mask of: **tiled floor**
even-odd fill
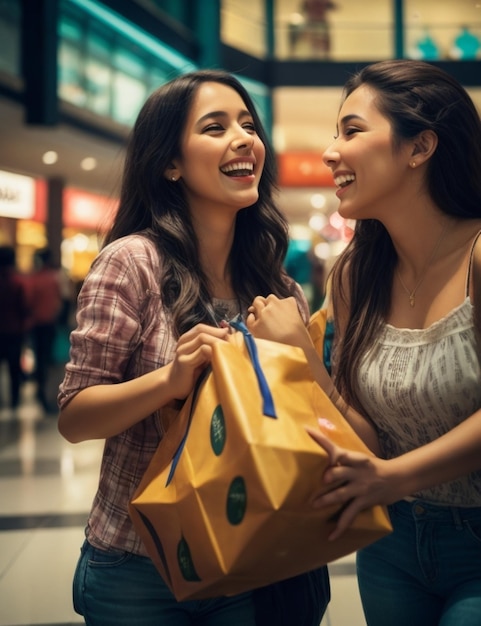
[[[83,623],[83,619],[74,613],[71,603],[71,582],[76,561],[83,538],[83,526],[96,487],[102,442],[96,441],[73,445],[63,440],[57,432],[55,416],[45,416],[35,401],[33,383],[27,382],[23,388],[23,402],[16,416],[4,408],[0,410],[0,626],[52,625],[63,626]],[[365,626],[357,589],[354,567],[354,558],[350,556],[330,565],[332,600],[321,626]],[[0,371],[0,383],[4,377]]]

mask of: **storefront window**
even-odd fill
[[[77,106],[85,108],[100,116],[109,117],[122,124],[130,126],[134,121],[141,106],[149,94],[177,72],[190,70],[194,67],[190,62],[141,31],[90,0],[76,0],[72,2],[65,0],[61,3],[59,55],[59,93],[61,98]],[[109,29],[104,28],[107,22]]]
[[[405,0],[404,11],[405,41],[405,57],[429,60],[465,60],[481,58],[481,2],[468,1],[454,2],[450,0],[438,0],[434,3],[430,0]]]
[[[61,248],[61,259],[62,265],[67,271],[72,281],[76,284],[80,286],[88,272],[94,259],[98,255],[99,249],[98,233],[92,230],[70,227],[63,229],[63,238]]]
[[[63,14],[59,22],[59,43],[58,52],[59,92],[60,98],[77,106],[84,107],[86,103],[87,97],[85,86],[83,68],[83,30],[80,22],[70,18]]]
[[[114,89],[113,106],[113,118],[118,122],[131,126],[134,122],[140,109],[146,98],[146,84],[140,80],[138,80],[131,76],[117,72],[114,78],[113,89]]]
[[[93,57],[88,57],[85,66],[86,91],[88,95],[87,102],[87,106],[90,110],[99,115],[106,116],[111,115],[111,89],[110,91],[112,71],[109,65]]]
[[[0,71],[10,74],[17,77],[21,76],[20,66],[20,0],[12,0],[6,1],[4,0],[0,2]]]
[[[86,44],[85,80],[87,95],[87,106],[90,110],[99,115],[106,116],[111,115],[111,90],[112,76],[111,57],[113,50],[113,44],[94,29],[90,27]]]
[[[348,61],[390,58],[393,54],[393,28],[394,12],[392,0],[372,0],[368,2],[359,2],[359,0],[275,0],[275,22],[276,58],[287,59]]]
[[[87,95],[84,82],[84,75],[82,67],[83,59],[80,50],[65,41],[60,47],[59,52],[59,92],[60,98],[77,106],[84,107],[87,100]]]

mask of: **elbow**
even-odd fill
[[[70,443],[74,444],[83,442],[86,439],[80,435],[82,434],[75,427],[75,423],[67,418],[63,411],[61,411],[58,420],[57,425],[58,431],[62,437]]]
[[[57,427],[58,425],[58,431],[63,438],[65,439],[70,443],[79,443],[80,439],[70,432],[70,429],[66,427],[61,418],[61,414],[59,417]]]
[[[85,423],[77,409],[78,393],[68,398],[66,402],[59,402],[60,408],[57,424],[58,431],[62,437],[70,443],[74,444],[84,442],[87,438],[80,425]]]

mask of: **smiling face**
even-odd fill
[[[258,187],[265,160],[265,148],[255,129],[253,119],[240,95],[232,88],[223,84],[214,82],[205,82],[200,85],[194,98],[183,135],[181,151],[181,157],[174,162],[176,178],[180,177],[184,186],[185,195],[191,211],[200,211],[232,208],[236,212],[255,203],[258,198]]]
[[[413,148],[412,142],[406,141],[399,146],[394,143],[391,123],[379,110],[376,105],[376,92],[363,84],[348,96],[341,107],[338,118],[338,134],[334,141],[325,151],[323,157],[325,163],[332,169],[335,182],[338,187],[336,194],[340,200],[339,213],[346,219],[382,219],[401,199],[411,174],[409,164]]]

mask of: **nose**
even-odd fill
[[[322,156],[324,164],[331,168],[335,166],[338,162],[340,158],[339,152],[336,149],[336,141],[334,141],[326,148]]]
[[[235,134],[235,136],[232,141],[232,146],[233,150],[237,151],[243,149],[251,149],[253,145],[254,141],[254,136],[242,128],[240,128]]]

